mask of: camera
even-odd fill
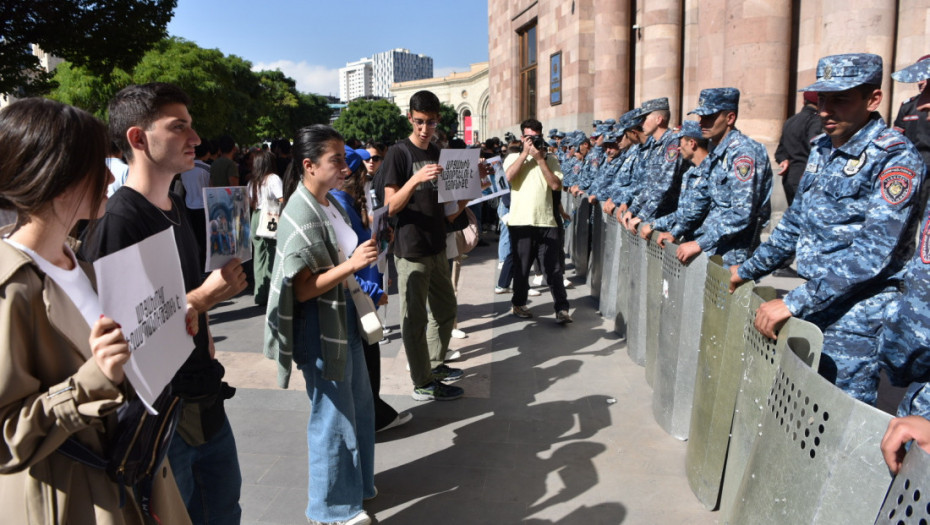
[[[548,150],[548,145],[543,136],[535,135],[531,137],[531,141],[534,147],[541,152],[546,153]]]

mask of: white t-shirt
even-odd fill
[[[40,269],[60,286],[79,310],[89,326],[93,325],[103,312],[97,294],[88,277],[79,266],[73,253],[67,245],[64,247],[66,252],[74,264],[74,268],[70,270],[58,267],[45,259],[34,251],[5,237],[4,241],[28,255],[36,262]]]
[[[322,206],[331,223],[335,231],[339,247],[341,248],[347,259],[358,245],[358,238],[356,233],[343,217],[337,208],[329,202],[330,205]]]
[[[258,189],[258,201],[256,205],[256,209],[262,209],[269,198],[276,201],[283,198],[283,183],[281,177],[272,173],[265,178],[264,182]],[[250,194],[254,182],[250,181],[248,190]]]

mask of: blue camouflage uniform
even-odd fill
[[[601,146],[595,146],[593,143],[585,159],[585,165],[580,180],[576,183],[579,185],[579,189],[587,193],[598,177],[601,164],[606,156],[605,148]],[[605,125],[601,124],[590,137],[594,140],[607,131]]]
[[[693,240],[694,232],[705,217],[708,210],[710,197],[707,170],[709,164],[706,157],[699,166],[691,165],[682,177],[682,183],[677,207],[675,212],[659,218],[651,225],[654,230],[669,232],[679,242]],[[698,122],[692,120],[683,122],[682,129],[679,133],[679,139],[685,137],[702,138],[700,126]]]
[[[724,264],[729,266],[743,262],[759,244],[761,231],[767,225],[771,211],[770,201],[773,175],[767,151],[761,144],[746,136],[736,129],[731,129],[713,149],[705,160],[710,193],[709,206],[703,225],[695,234],[696,241],[704,253],[722,255]],[[713,88],[702,90],[699,100],[699,107],[691,112],[702,116],[738,109],[739,91],[734,88]]]
[[[654,218],[666,215],[674,211],[678,200],[683,169],[682,160],[679,154],[679,138],[675,131],[668,128],[659,139],[653,140],[648,156],[644,160],[639,190],[629,208],[632,215],[647,223],[651,222]],[[656,111],[669,109],[668,99],[663,97],[644,102],[640,109],[644,116]]]
[[[869,404],[876,402],[879,373],[878,338],[885,306],[899,294],[904,263],[913,251],[916,214],[920,204],[917,195],[926,170],[916,148],[898,132],[888,127],[878,114],[873,114],[869,121],[842,146],[834,148],[829,136],[821,135],[812,140],[812,150],[795,199],[768,240],[737,270],[741,278],[756,279],[773,271],[796,255],[799,276],[808,281],[783,297],[791,314],[817,324],[824,332],[823,352],[836,366],[835,384],[855,398]],[[804,89],[817,92],[842,91],[863,84],[881,84],[881,58],[875,55],[855,54],[824,57],[818,65],[818,82]]]
[[[930,420],[930,389],[927,385],[930,380],[930,215],[923,222],[916,253],[906,267],[901,294],[891,301],[886,309],[879,345],[880,362],[894,385],[901,386],[910,386],[898,408],[897,416],[918,415]],[[905,136],[918,138],[913,141],[927,164],[928,154],[927,141],[920,139],[926,135],[926,122],[914,108],[912,114],[915,118],[905,115],[901,122],[895,122],[896,129],[904,129]],[[891,75],[898,82],[914,83],[930,79],[930,55],[926,55],[908,67]],[[923,194],[926,194],[927,187],[925,182]]]
[[[606,154],[601,162],[596,179],[589,189],[588,193],[593,196],[599,201],[605,201],[609,196],[606,191],[615,180],[618,171],[622,165],[625,151],[621,151],[613,159],[609,159]],[[604,148],[606,153],[606,145],[610,143],[618,143],[618,134],[614,131],[607,131],[605,135]]]

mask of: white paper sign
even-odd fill
[[[489,178],[491,184],[489,193],[484,194],[468,203],[469,206],[504,195],[510,192],[510,187],[506,177],[506,173],[502,165],[502,160],[500,156],[496,156],[485,161],[492,167],[493,171]]]
[[[443,149],[440,154],[439,163],[443,168],[443,172],[439,176],[437,180],[438,194],[440,203],[462,200],[471,200],[481,196],[480,174],[478,168],[480,161],[480,149]]]
[[[123,333],[129,344],[132,355],[124,369],[126,376],[151,413],[156,412],[150,407],[194,349],[193,338],[187,334],[185,319],[187,305],[184,283],[173,228],[169,228],[136,244],[101,258],[94,262],[102,311],[122,326]]]
[[[212,187],[203,189],[206,219],[206,235],[207,243],[205,271],[209,272],[222,267],[233,258],[238,258],[243,262],[252,259],[251,238],[251,215],[247,188],[243,186],[234,187]]]

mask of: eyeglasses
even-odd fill
[[[431,120],[425,121],[421,119],[411,119],[412,123],[417,127],[421,127],[425,126],[429,128],[436,128],[439,122],[436,120]]]
[[[374,162],[379,162],[383,160],[383,157],[379,156],[375,155],[377,156],[371,156],[369,160],[369,161]]]

